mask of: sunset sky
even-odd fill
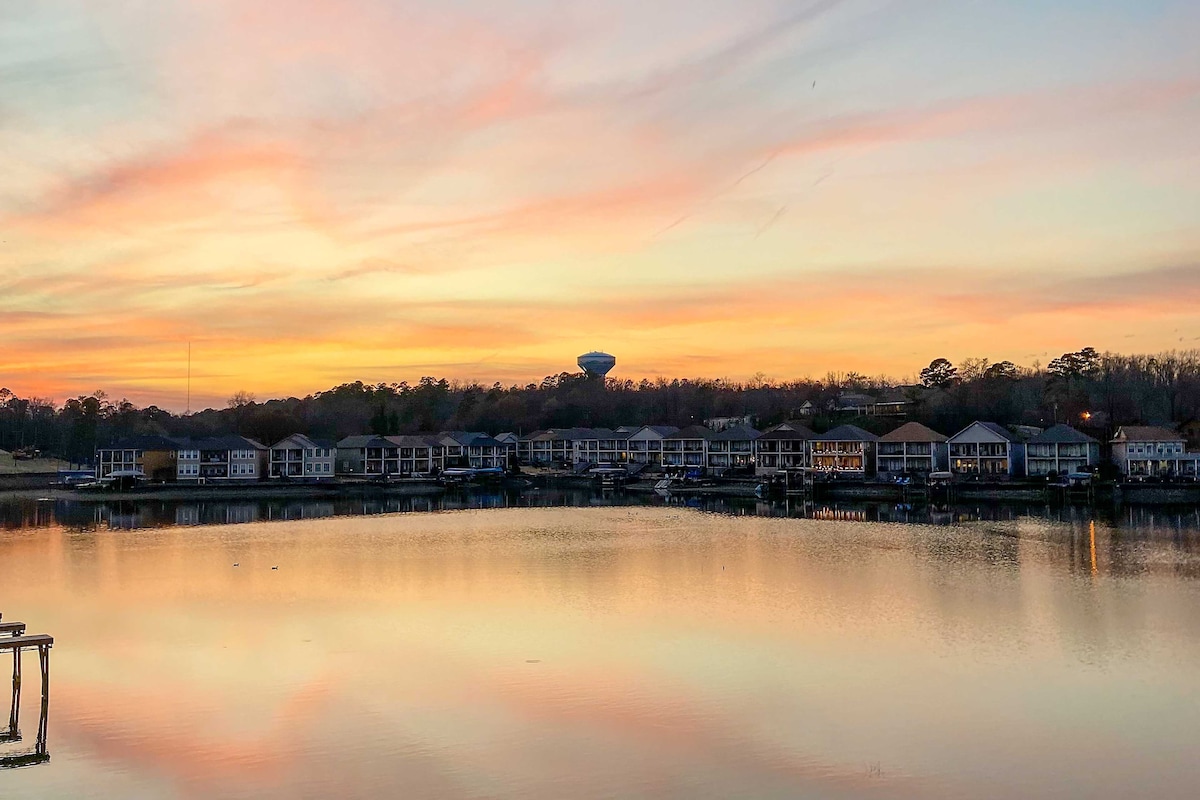
[[[238,388],[266,397],[314,392],[347,381],[414,381],[423,375],[519,384],[573,367],[578,353],[601,348],[617,355],[616,377],[800,377],[838,370],[910,376],[935,357],[981,356],[1030,364],[1085,346],[1128,352],[1200,348],[1200,5],[1191,0],[956,1],[566,0],[37,0],[0,6],[0,386],[57,399],[102,388],[112,396],[183,410],[188,342],[193,352],[192,407],[218,403]]]

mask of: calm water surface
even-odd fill
[[[714,514],[679,506],[578,508],[506,508],[212,525],[162,518],[166,527],[96,525],[63,512],[8,513],[0,537],[0,612],[54,635],[47,763],[0,772],[0,798],[268,797],[555,798],[643,797],[1192,798],[1200,781],[1200,534],[1188,513],[1091,521],[1086,512],[928,525]],[[21,724],[25,741],[0,745],[0,756],[28,747],[37,727],[37,659],[27,655]]]

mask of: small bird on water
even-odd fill
[[[235,562],[232,566],[234,567],[238,567],[239,565],[240,564]]]
[[[271,570],[278,570],[278,566],[272,566]]]

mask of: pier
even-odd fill
[[[0,618],[0,651],[13,651],[12,695],[8,725],[0,731],[0,743],[20,742],[23,738],[20,729],[20,707],[23,684],[22,675],[22,655],[24,651],[36,649],[38,653],[41,682],[41,699],[38,731],[33,751],[21,754],[0,756],[0,769],[30,766],[48,761],[47,738],[49,683],[49,652],[55,641],[52,636],[44,634],[26,635],[26,625],[21,622],[4,622]]]

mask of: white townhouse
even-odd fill
[[[176,479],[183,481],[231,481],[248,482],[266,477],[269,454],[269,448],[251,439],[234,435],[180,441],[176,453]]]
[[[627,441],[628,458],[631,463],[662,465],[663,447],[663,441],[669,436],[677,432],[679,428],[671,426],[655,426],[645,425],[632,434]]]
[[[1200,478],[1200,453],[1186,452],[1185,437],[1161,426],[1124,426],[1119,428],[1111,441],[1113,461],[1121,475],[1132,478],[1144,478],[1148,477],[1194,479]]]
[[[1046,476],[1051,473],[1066,475],[1099,464],[1099,442],[1066,424],[1058,424],[1027,440],[1025,450],[1025,474],[1030,477]]]
[[[950,471],[956,475],[1007,476],[1018,476],[1024,473],[1024,444],[1012,433],[996,423],[977,421],[948,439]]]
[[[271,446],[269,461],[269,477],[275,479],[330,479],[334,477],[337,449],[334,443],[314,440],[302,434],[293,434]]]
[[[708,448],[714,435],[712,430],[702,425],[692,425],[665,436],[661,441],[661,462],[662,466],[689,467],[697,467],[701,468],[706,467]]]

